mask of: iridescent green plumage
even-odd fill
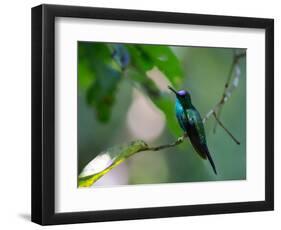
[[[199,113],[196,109],[192,104],[190,94],[186,91],[182,90],[177,92],[173,88],[169,87],[176,95],[176,115],[180,126],[189,138],[192,145],[198,154],[204,159],[208,158],[215,173],[217,174],[215,165],[213,161],[207,146],[206,136],[202,119]]]

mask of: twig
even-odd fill
[[[203,120],[203,124],[204,123],[213,115],[215,117],[216,121],[226,132],[235,142],[236,144],[240,145],[240,143],[234,136],[222,123],[218,118],[218,115],[216,113],[217,110],[221,104],[220,102],[214,106],[214,108],[209,111],[206,115]]]
[[[185,133],[184,135],[180,136],[175,142],[168,144],[162,145],[155,147],[149,147],[148,145],[147,149],[144,150],[157,151],[158,151],[162,149],[173,147],[178,145],[182,143],[187,136]],[[142,151],[144,151],[143,149]]]
[[[222,123],[217,117],[216,113],[214,111],[213,115],[215,118],[217,122],[228,134],[235,142],[236,144],[240,145],[240,143],[233,135]]]
[[[216,113],[217,111],[217,119],[219,119],[221,115],[223,107],[223,104],[228,100],[232,93],[233,89],[237,87],[239,78],[240,78],[240,68],[237,67],[240,59],[246,56],[246,52],[241,53],[237,53],[234,51],[233,57],[233,61],[232,61],[229,73],[228,73],[226,82],[224,86],[224,90],[221,98],[215,111]],[[236,68],[236,75],[231,85],[235,87],[231,87],[230,83],[233,72]],[[216,122],[214,126],[213,131],[215,134],[218,122]]]

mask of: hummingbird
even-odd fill
[[[191,97],[189,92],[185,90],[176,91],[176,90],[169,86],[168,87],[176,96],[176,107],[175,105],[177,119],[180,126],[186,135],[188,136],[193,147],[200,156],[204,159],[208,159],[212,167],[215,174],[217,174],[216,168],[214,162],[208,149],[207,144],[205,132],[202,119],[199,112],[197,110],[193,105],[191,101]]]

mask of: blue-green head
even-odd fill
[[[190,93],[189,92],[185,90],[181,90],[177,91],[170,86],[168,86],[169,89],[174,93],[175,93],[177,100],[183,107],[188,108],[192,106]]]

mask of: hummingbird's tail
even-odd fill
[[[206,151],[206,155],[212,167],[215,174],[217,175],[216,167],[212,158],[208,150]]]

